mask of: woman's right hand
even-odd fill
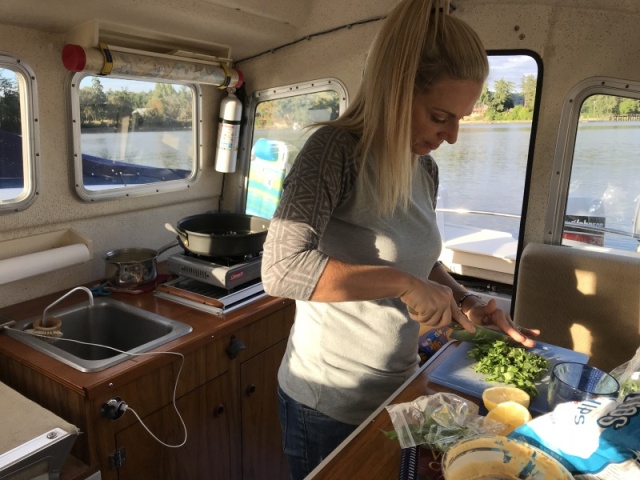
[[[411,318],[419,322],[427,325],[433,328],[438,328],[445,327],[453,321],[460,324],[466,330],[473,332],[475,329],[469,319],[458,308],[450,288],[433,281],[428,280],[422,281],[415,279],[411,282],[410,288],[399,297],[407,306]]]

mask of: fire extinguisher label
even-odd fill
[[[239,138],[240,128],[239,121],[237,125],[231,124],[231,122],[227,123],[229,121],[223,121],[226,122],[222,124],[219,129],[218,148],[220,149],[231,150],[235,151],[239,148],[237,147]]]

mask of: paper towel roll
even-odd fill
[[[0,260],[0,284],[4,284],[82,263],[90,259],[90,253],[88,247],[84,244],[73,244],[67,246],[56,248],[11,258]]]

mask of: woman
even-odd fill
[[[302,479],[384,401],[415,372],[419,358],[417,354],[420,322],[437,329],[455,321],[471,332],[474,324],[493,324],[527,347],[535,343],[528,337],[539,332],[527,329],[518,330],[507,313],[497,309],[493,300],[486,304],[458,284],[437,262],[442,246],[435,213],[439,169],[429,154],[445,141],[453,145],[457,138],[459,120],[472,112],[488,73],[488,59],[479,38],[465,23],[448,15],[447,0],[402,0],[389,14],[370,51],[360,90],[346,112],[338,119],[322,126],[309,138],[286,179],[280,204],[272,220],[263,253],[262,280],[268,294],[296,299],[296,317],[278,375],[283,442],[294,479]]]

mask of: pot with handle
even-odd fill
[[[178,246],[178,242],[174,240],[170,243],[162,247],[158,250],[147,248],[126,248],[110,251],[105,256],[105,275],[108,282],[111,286],[128,289],[135,288],[154,281],[157,276],[157,258],[160,254],[169,249]]]
[[[223,213],[208,213],[186,217],[180,220],[175,228],[169,224],[165,224],[165,228],[176,234],[180,243],[184,248],[192,253],[209,257],[233,257],[251,255],[261,252],[265,241],[270,221],[265,218],[243,214]]]

